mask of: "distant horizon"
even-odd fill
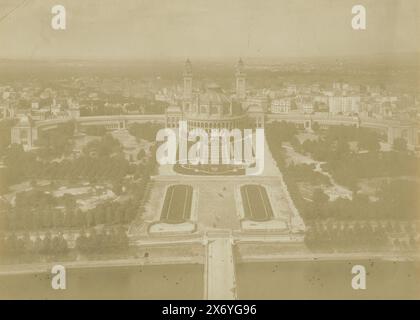
[[[76,60],[177,60],[181,57],[204,60],[231,59],[237,57],[256,59],[323,57],[340,57],[358,55],[362,56],[379,54],[394,55],[402,53],[420,51],[420,3],[416,0],[362,0],[358,2],[351,0],[266,0],[262,2],[255,0],[232,0],[228,2],[221,0],[124,0],[95,0],[83,1],[61,0],[59,4],[66,8],[66,29],[57,31],[51,28],[51,8],[57,4],[55,0],[26,0],[20,3],[15,0],[2,0],[0,4],[0,59],[39,60],[55,59]],[[356,3],[366,7],[366,30],[353,30],[351,23],[353,17],[352,8]]]
[[[420,51],[408,51],[406,52],[386,52],[354,54],[328,55],[289,56],[232,56],[224,57],[210,56],[206,57],[200,56],[185,56],[163,57],[159,56],[155,57],[85,57],[81,56],[77,57],[37,57],[33,58],[21,57],[4,57],[0,56],[0,61],[16,61],[33,62],[54,61],[58,62],[63,61],[106,62],[145,62],[158,61],[177,62],[181,61],[183,62],[188,59],[192,62],[197,61],[211,62],[236,61],[240,59],[245,61],[266,60],[288,60],[333,59],[359,59],[376,57],[389,58],[419,58],[418,62],[420,63]],[[331,61],[332,64],[335,61]]]

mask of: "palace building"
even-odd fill
[[[264,110],[260,105],[247,103],[246,80],[246,75],[244,69],[244,64],[242,60],[237,63],[235,75],[236,79],[236,89],[234,94],[227,94],[222,88],[215,84],[207,85],[204,90],[193,90],[193,72],[191,63],[188,59],[185,63],[183,78],[183,91],[182,100],[168,107],[166,111],[166,126],[169,128],[177,128],[180,121],[187,121],[188,128],[192,129],[199,128],[209,131],[212,129],[229,129],[260,128],[264,126]]]
[[[244,69],[244,64],[242,60],[237,63],[235,75],[236,79],[235,84],[236,84],[235,91],[229,94],[216,84],[208,84],[204,89],[198,90],[194,90],[193,81],[193,74],[191,62],[188,59],[185,63],[183,78],[183,91],[182,98],[168,107],[166,111],[166,124],[167,128],[178,129],[180,121],[185,121],[187,125],[188,130],[201,129],[210,134],[213,129],[221,130],[226,129],[230,131],[234,129],[240,129],[238,130],[261,128],[264,126],[264,121],[265,115],[263,107],[259,104],[250,103],[251,100],[247,97],[246,84],[246,75]],[[245,165],[229,164],[220,165],[222,162],[222,153],[218,151],[218,142],[215,150],[210,149],[208,163],[198,165],[184,164],[178,164],[173,167],[175,171],[185,174],[214,174],[241,175],[245,173]],[[210,158],[220,157],[218,164],[211,163]],[[233,142],[230,142],[229,148],[233,151]],[[187,141],[188,146],[195,143]],[[212,139],[220,139],[217,137],[212,137]]]

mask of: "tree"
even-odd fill
[[[35,241],[34,240],[33,252],[37,254],[38,254],[42,253],[43,247],[43,240],[39,237],[41,236],[37,235]]]
[[[312,123],[312,129],[314,132],[318,132],[320,129],[320,127],[319,123],[315,121],[315,122]]]
[[[53,218],[53,214],[51,210],[52,209],[45,209],[42,213],[42,217],[43,227],[46,228],[50,228],[52,224]]]
[[[86,213],[79,209],[77,209],[75,215],[77,216],[75,217],[76,223],[76,227],[82,227],[87,226],[86,219],[85,217]]]
[[[63,226],[64,222],[64,214],[62,210],[57,210],[56,208],[53,212],[53,225],[55,228],[59,228]]]
[[[85,220],[86,226],[90,227],[95,226],[95,217],[93,211],[94,210],[90,210],[86,212],[85,216]]]
[[[336,152],[336,156],[339,160],[340,159],[347,156],[350,152],[350,147],[349,143],[345,140],[344,139],[340,139],[337,141]]]
[[[48,231],[42,241],[41,255],[42,254],[49,254],[51,251],[51,243],[52,243],[51,239],[51,235]]]
[[[74,227],[75,225],[75,214],[74,210],[67,210],[64,219],[64,226],[68,228]]]
[[[328,195],[325,194],[322,189],[318,188],[316,189],[315,189],[313,193],[312,212],[309,212],[310,216],[311,216],[316,219],[318,219],[324,216],[325,216],[328,202],[329,198]]]
[[[410,236],[409,239],[409,246],[414,249],[415,248],[417,248],[416,241],[414,237],[415,236]]]
[[[368,133],[367,131],[363,131],[364,134],[361,133],[359,137],[358,146],[360,149],[365,150],[372,152],[375,152],[380,150],[380,146],[379,139],[377,135],[370,132]]]
[[[146,157],[146,153],[144,149],[141,149],[138,154],[137,156],[137,160],[141,160],[139,161],[144,160],[142,159]]]
[[[83,230],[81,234],[77,239],[76,242],[76,247],[80,252],[85,253],[88,247],[88,239],[85,232]]]
[[[318,188],[314,190],[313,195],[313,202],[319,204],[323,205],[328,202],[329,198],[328,195],[325,194],[322,189]]]
[[[394,138],[393,146],[392,146],[394,151],[401,152],[407,151],[407,141],[403,138],[396,138],[395,140]]]
[[[108,205],[105,209],[105,211],[106,215],[105,213],[106,224],[108,224],[108,225],[113,223],[114,221],[114,212]]]

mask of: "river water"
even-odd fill
[[[172,299],[176,297],[180,299],[203,299],[203,278],[204,266],[199,264],[179,265],[168,265],[117,267],[108,267],[73,269],[68,269],[66,280],[67,288],[63,290],[52,290],[51,285],[51,275],[47,273],[39,274],[28,274],[0,276],[0,299],[7,299]]]
[[[236,270],[237,275],[238,297],[242,299],[392,299],[407,299],[420,298],[420,262],[397,262],[387,261],[359,260],[357,261],[316,261],[269,263],[250,263],[238,264]],[[351,272],[354,265],[364,265],[366,272],[366,290],[354,290],[350,284],[354,276]]]
[[[242,299],[356,299],[408,299],[420,297],[420,262],[403,262],[360,260],[358,261],[329,261],[240,263],[236,265],[238,297]],[[0,276],[0,299],[9,299],[202,299],[204,290],[203,265],[191,264],[187,265],[179,265],[112,267],[73,269],[67,270],[67,290],[52,290],[51,285],[51,275],[44,273]],[[351,269],[356,263],[365,266],[367,273],[367,290],[353,290],[351,286]]]

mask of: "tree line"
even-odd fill
[[[42,240],[39,236],[34,240],[30,238],[27,232],[23,238],[18,237],[13,233],[8,236],[0,236],[0,256],[17,256],[27,254],[52,255],[63,255],[68,253],[69,249],[67,240],[61,234],[57,236],[52,236],[48,232]]]
[[[100,204],[93,208],[85,211],[76,208],[76,205],[71,201],[65,206],[60,208],[54,207],[58,200],[52,196],[47,195],[40,191],[34,191],[26,192],[33,196],[25,196],[23,192],[18,199],[30,199],[36,195],[46,195],[49,200],[51,196],[52,202],[44,202],[43,197],[39,196],[40,201],[26,202],[18,201],[16,207],[3,208],[0,212],[0,231],[20,231],[24,230],[33,231],[52,229],[78,229],[97,226],[98,225],[118,225],[130,223],[137,215],[141,213],[141,205],[145,190],[144,186],[136,197],[130,198],[124,201],[113,201],[109,200]],[[69,196],[68,198],[74,201],[73,197]]]
[[[71,250],[69,247],[69,241],[65,239],[62,234],[52,236],[48,231],[42,239],[39,235],[34,239],[30,238],[29,233],[25,233],[23,237],[18,237],[15,233],[5,236],[0,234],[0,257],[13,257],[25,255],[38,255],[61,256],[67,255]],[[76,240],[75,250],[82,254],[95,254],[119,252],[128,249],[129,243],[129,239],[124,229],[120,228],[108,230],[104,232],[97,232],[92,230],[89,234],[83,231]]]
[[[80,235],[76,241],[76,248],[79,252],[84,254],[97,253],[105,253],[120,252],[124,250],[128,249],[129,244],[129,240],[127,235],[125,231],[121,228],[116,231],[112,228],[109,232],[101,233],[92,232],[88,235],[84,232]]]
[[[332,251],[337,250],[342,251],[358,249],[359,250],[383,250],[389,248],[389,244],[400,246],[403,240],[393,241],[388,235],[402,230],[399,224],[394,225],[390,223],[386,225],[381,225],[374,227],[368,222],[357,222],[352,225],[346,223],[342,223],[333,226],[332,224],[317,225],[309,227],[305,234],[305,243],[309,249],[316,251],[318,250],[325,251]],[[418,246],[418,241],[416,241],[414,231],[410,229],[408,231],[409,237],[406,243],[406,249],[410,249],[415,250]]]

